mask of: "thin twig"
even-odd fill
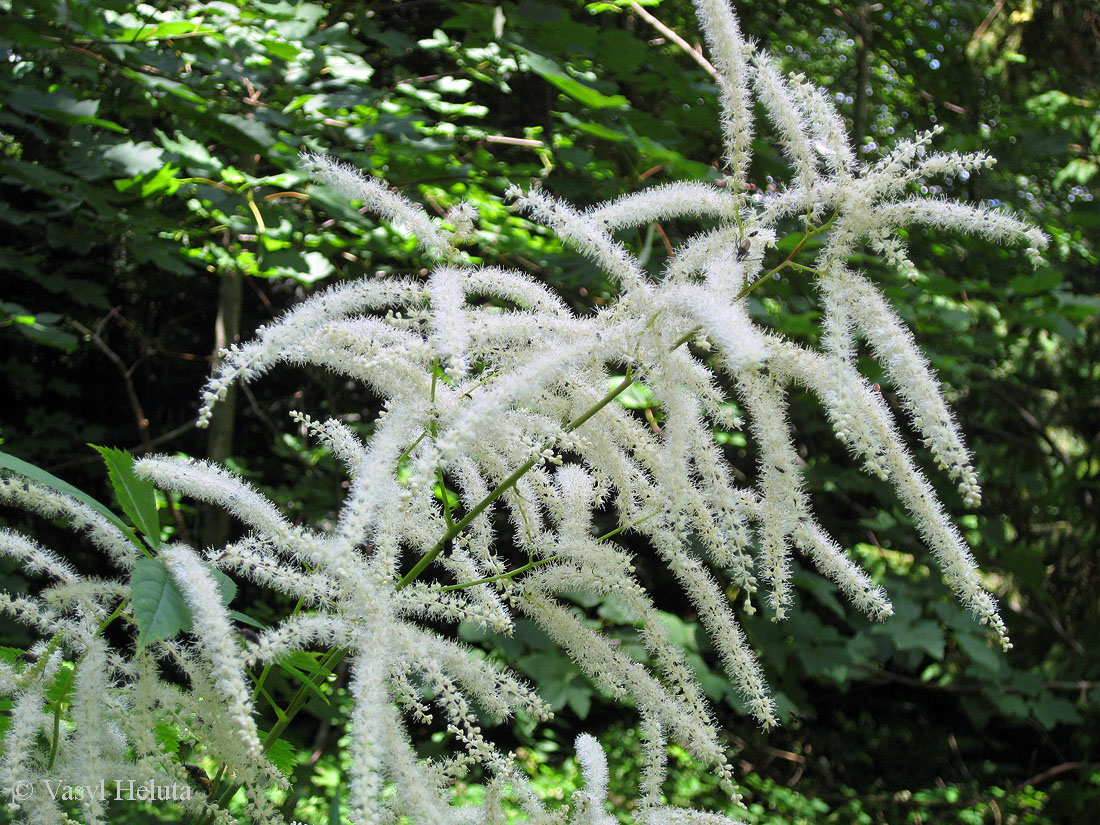
[[[1068,761],[1049,768],[1022,782],[1016,786],[1015,790],[1019,791],[1029,786],[1034,786],[1067,772],[1074,771],[1096,770],[1100,769],[1100,762]]]
[[[488,135],[483,138],[486,142],[538,148],[542,148],[546,145],[542,140],[534,139],[512,137],[504,135]]]
[[[128,401],[135,419],[140,440],[145,452],[151,452],[152,448],[149,430],[149,424],[131,377],[135,364],[127,367],[123,360],[104,340],[101,334],[106,324],[119,311],[116,306],[96,326],[93,332],[78,321],[73,320],[73,325],[93,343],[114,365],[122,378]]]
[[[132,374],[140,360],[127,367],[121,357],[103,340],[101,334],[105,326],[120,310],[116,306],[97,325],[93,332],[79,322],[74,320],[73,324],[82,334],[86,335],[114,365],[122,378],[128,400],[136,422],[143,453],[149,454],[153,453],[154,443],[149,431],[149,423],[132,380]],[[180,512],[175,506],[170,496],[165,496],[167,508],[181,538],[190,543],[190,534]]]
[[[977,40],[981,38],[989,26],[1004,6],[1006,0],[997,0],[992,7],[986,17],[975,30],[971,37],[971,41]]]
[[[630,5],[632,9],[644,20],[659,31],[684,51],[716,81],[720,81],[720,76],[716,69],[705,57],[674,31],[633,0]]]

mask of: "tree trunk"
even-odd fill
[[[223,273],[220,280],[218,304],[214,333],[214,357],[212,369],[216,369],[220,363],[219,352],[230,344],[239,341],[242,305],[243,275],[238,269],[232,269]],[[213,462],[223,463],[232,455],[236,420],[237,388],[235,382],[229,388],[223,401],[214,408],[207,432],[207,458]],[[223,507],[205,506],[201,509],[199,537],[202,547],[222,547],[228,541],[230,526],[230,517]]]
[[[854,9],[849,19],[854,30],[858,47],[857,56],[857,74],[854,98],[852,143],[858,153],[868,130],[868,89],[870,82],[870,62],[872,51],[872,37],[873,29],[867,7],[863,3]]]

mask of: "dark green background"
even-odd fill
[[[470,257],[541,276],[582,313],[614,298],[606,278],[550,236],[499,205],[507,183],[535,181],[581,205],[665,181],[720,178],[715,87],[699,66],[627,7],[585,2],[164,2],[154,5],[0,0],[0,446],[110,501],[101,462],[86,442],[220,458],[279,499],[296,520],[325,519],[339,505],[342,476],[329,455],[301,437],[286,411],[347,415],[367,434],[379,400],[324,375],[285,370],[234,396],[208,434],[191,427],[219,325],[229,337],[269,320],[316,286],[372,272],[420,272],[414,241],[309,187],[297,164],[302,149],[338,154],[440,213],[464,197],[479,203],[483,220]],[[830,583],[800,571],[801,599],[787,623],[745,620],[787,719],[782,729],[762,736],[742,713],[685,604],[670,596],[660,604],[698,669],[735,746],[755,822],[1091,822],[1100,805],[1100,627],[1097,523],[1100,453],[1098,212],[1100,7],[1084,1],[807,3],[735,3],[745,33],[834,94],[867,159],[898,138],[940,123],[939,150],[985,150],[1000,160],[995,170],[964,181],[928,180],[930,193],[1012,208],[1052,235],[1047,265],[1033,272],[1019,251],[929,230],[908,237],[922,277],[911,283],[866,253],[852,262],[872,275],[913,330],[943,381],[985,482],[982,508],[968,515],[949,484],[941,488],[1001,601],[1016,648],[1002,656],[949,597],[894,496],[854,467],[808,396],[793,398],[793,423],[816,507],[835,536],[874,569],[893,595],[897,616],[875,627],[841,607]],[[606,733],[616,795],[633,793],[631,711],[612,707],[535,629],[521,625],[516,637],[481,643],[534,679],[560,713],[550,728],[501,730],[548,789],[576,784],[570,744],[579,729]],[[298,817],[322,822],[339,776],[340,717],[317,705],[289,733],[298,755]],[[818,315],[815,294],[796,275],[755,292],[750,308],[760,322],[813,343]],[[165,529],[203,545],[222,543],[237,527],[180,501],[177,519],[164,510]],[[721,804],[707,775],[674,748],[670,799]],[[675,221],[623,238],[659,273],[671,245],[697,228]],[[99,561],[57,527],[5,511],[4,516],[94,571]],[[761,187],[787,177],[772,134],[760,129],[751,177]],[[701,40],[688,3],[668,0],[648,9],[693,44]],[[635,631],[608,605],[579,600],[578,608],[630,646]],[[270,594],[243,586],[234,607],[266,620],[287,609]],[[718,435],[736,469],[753,478],[753,448],[737,433]],[[639,546],[641,574],[658,593],[674,590]],[[0,565],[0,582],[15,591],[36,586]],[[425,751],[447,745],[424,731]]]

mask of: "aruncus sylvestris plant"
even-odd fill
[[[743,40],[731,10],[720,0],[696,0],[696,8],[719,78],[726,186],[676,182],[581,210],[536,187],[508,191],[515,208],[549,228],[616,280],[619,298],[593,315],[578,316],[547,288],[519,272],[467,265],[458,247],[478,221],[474,208],[460,204],[441,223],[379,181],[321,155],[306,157],[315,177],[414,234],[435,268],[427,278],[369,277],[321,292],[228,352],[202,398],[203,421],[233,382],[250,382],[280,363],[326,367],[369,387],[385,404],[366,441],[337,420],[296,419],[341,459],[351,480],[345,502],[331,530],[292,525],[271,501],[219,466],[167,457],[143,458],[134,465],[137,477],[227,510],[247,525],[248,535],[224,548],[154,547],[193,616],[191,638],[158,638],[132,651],[107,646],[101,628],[119,616],[135,623],[133,579],[81,578],[53,553],[10,531],[0,534],[2,551],[55,581],[35,598],[3,596],[0,608],[50,637],[34,666],[0,665],[0,689],[14,701],[0,765],[0,785],[61,774],[76,784],[116,775],[187,781],[179,762],[151,732],[157,720],[168,719],[221,767],[209,795],[198,788],[188,804],[203,821],[231,822],[223,804],[242,786],[250,822],[279,821],[265,790],[284,781],[267,750],[309,696],[305,686],[271,732],[260,733],[253,718],[259,693],[246,676],[300,650],[324,650],[321,675],[347,656],[354,707],[348,725],[351,770],[347,790],[352,822],[503,823],[505,798],[516,800],[533,822],[605,823],[607,766],[598,742],[584,734],[576,741],[586,784],[568,808],[548,811],[512,760],[483,736],[474,706],[502,719],[518,711],[545,719],[550,712],[529,684],[427,625],[467,621],[505,635],[519,616],[535,621],[606,694],[637,706],[646,762],[636,816],[645,823],[730,822],[723,816],[666,807],[662,797],[666,742],[675,739],[712,766],[735,801],[740,800],[720,732],[690,666],[668,634],[615,533],[630,530],[680,582],[752,716],[765,728],[777,721],[763,673],[736,619],[764,599],[779,620],[791,603],[791,555],[798,550],[860,610],[878,620],[891,615],[890,599],[820,526],[803,486],[786,412],[787,388],[801,386],[819,399],[838,437],[869,473],[890,481],[959,600],[1009,648],[1003,622],[961,537],[903,442],[889,407],[856,368],[856,343],[864,340],[892,384],[911,425],[972,507],[980,502],[976,473],[937,382],[908,331],[870,280],[846,264],[856,245],[867,244],[899,267],[911,270],[899,230],[919,223],[1022,244],[1035,262],[1046,242],[1041,232],[998,210],[909,195],[909,184],[928,176],[975,172],[993,162],[984,154],[933,153],[933,132],[905,141],[873,164],[857,160],[829,97],[801,77],[783,77],[770,58]],[[748,313],[746,296],[784,269],[815,282],[822,307],[821,347],[811,348],[759,326]],[[0,497],[47,515],[66,515],[126,574],[140,566],[131,540],[84,504],[33,482],[6,478]],[[252,642],[239,645],[212,566],[298,598],[300,608]],[[657,220],[703,218],[715,226],[684,241],[656,282],[612,233]],[[617,599],[636,619],[652,668],[633,659],[577,616],[561,596],[577,590]],[[790,182],[761,198],[748,195],[753,99],[763,105],[792,169]],[[711,434],[711,426],[733,427],[725,386],[744,410],[761,459],[755,485],[738,484]],[[795,216],[821,245],[815,260],[764,267],[780,222]],[[458,748],[442,761],[418,759],[405,719],[441,721]],[[45,693],[65,650],[79,658],[69,715],[62,726],[46,710]],[[648,386],[666,414],[659,433],[613,401],[636,380]],[[489,789],[480,807],[452,807],[447,786],[473,766],[485,767]],[[57,802],[39,796],[14,807],[34,823],[69,821]],[[597,538],[594,513],[611,508],[619,529]],[[184,687],[163,680],[157,662],[170,661],[188,677]],[[104,803],[81,801],[85,821],[104,822]],[[725,587],[744,593],[744,602],[731,605]]]

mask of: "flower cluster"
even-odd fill
[[[506,634],[518,616],[537,622],[606,694],[637,706],[647,759],[638,816],[644,822],[729,822],[714,815],[668,809],[661,798],[666,740],[674,739],[711,764],[735,800],[737,795],[722,738],[691,667],[666,631],[625,547],[594,531],[595,513],[610,510],[668,568],[690,599],[747,708],[765,728],[777,722],[774,703],[726,591],[731,583],[743,594],[746,613],[763,597],[778,620],[791,605],[791,555],[798,550],[860,610],[878,620],[891,614],[889,598],[820,525],[807,495],[787,418],[787,392],[800,387],[817,396],[837,436],[867,471],[890,482],[959,599],[1009,647],[1004,625],[966,546],[905,444],[890,408],[856,368],[855,347],[864,340],[892,384],[911,425],[972,507],[980,501],[976,473],[934,376],[911,336],[871,280],[848,266],[851,251],[866,243],[906,270],[902,228],[921,223],[1024,244],[1035,259],[1046,242],[1042,234],[1002,211],[909,195],[909,184],[926,175],[968,173],[991,163],[985,155],[934,154],[931,133],[903,142],[872,165],[857,161],[830,99],[800,76],[783,77],[771,59],[744,40],[725,0],[695,0],[719,77],[727,185],[676,182],[580,210],[537,188],[509,190],[514,206],[589,258],[619,285],[618,300],[591,315],[578,315],[546,287],[518,271],[465,265],[457,247],[476,225],[476,210],[461,204],[442,223],[378,181],[322,155],[306,158],[317,178],[412,233],[439,267],[426,278],[370,277],[324,290],[230,351],[203,395],[202,420],[234,382],[249,382],[281,363],[325,367],[367,387],[385,403],[366,440],[338,421],[297,420],[343,462],[351,482],[335,525],[323,531],[295,526],[246,482],[213,464],[165,457],[144,458],[135,470],[161,487],[225,508],[245,524],[245,537],[209,555],[221,569],[299,598],[305,607],[241,649],[216,594],[216,585],[193,550],[177,545],[163,554],[197,620],[193,642],[165,641],[129,657],[106,649],[95,627],[124,582],[81,580],[51,553],[13,534],[0,534],[0,550],[59,581],[38,599],[5,599],[0,609],[46,632],[65,627],[64,644],[100,666],[76,692],[89,698],[68,753],[100,768],[130,747],[153,777],[173,769],[132,719],[164,707],[217,748],[247,788],[277,780],[263,756],[244,673],[298,650],[340,649],[350,657],[352,822],[503,822],[501,800],[510,793],[534,822],[606,823],[604,754],[591,736],[577,740],[587,786],[568,812],[549,812],[509,758],[483,735],[474,705],[501,719],[519,711],[544,719],[549,711],[529,685],[433,628],[463,620]],[[763,265],[782,221],[801,217],[821,248],[812,264],[790,264],[817,284],[823,316],[820,348],[811,348],[754,323],[745,297],[774,273]],[[58,653],[32,675],[0,669],[0,692],[16,697],[0,778],[45,767],[34,736],[45,725],[40,692]],[[613,232],[668,218],[704,218],[711,228],[685,240],[656,281]],[[577,590],[614,598],[634,617],[651,665],[635,660],[578,616],[564,596]],[[761,199],[748,194],[754,99],[763,106],[793,170],[789,184]],[[755,484],[739,483],[712,436],[713,427],[747,427],[760,455]],[[403,717],[441,720],[459,749],[442,762],[418,760]],[[483,806],[454,809],[446,788],[473,764],[486,768],[490,786]],[[665,417],[657,429],[613,400],[636,380],[650,388]],[[79,522],[124,571],[133,561],[132,547],[94,520]],[[156,656],[171,659],[189,675],[188,692],[165,685],[156,677]],[[47,514],[37,489],[7,481],[3,495]],[[257,822],[274,818],[261,791],[248,794]],[[203,720],[203,697],[219,697],[221,718]],[[730,397],[748,414],[746,423],[730,417]],[[27,809],[34,822],[59,821]]]
[[[0,785],[9,814],[20,810],[27,822],[49,825],[74,823],[61,795],[47,790],[51,784],[92,790],[119,777],[138,785],[189,787],[189,775],[156,731],[172,728],[178,738],[209,743],[250,786],[249,808],[261,822],[276,816],[264,789],[286,781],[264,758],[258,758],[241,733],[255,729],[245,695],[235,715],[210,714],[210,703],[224,698],[226,686],[216,680],[237,675],[241,665],[232,638],[215,609],[201,615],[203,628],[210,631],[213,644],[204,650],[164,640],[141,653],[115,649],[104,639],[104,630],[123,613],[132,618],[131,588],[127,579],[82,577],[53,552],[11,530],[0,530],[0,553],[20,564],[27,573],[47,576],[53,581],[33,597],[0,593],[0,612],[22,623],[48,641],[34,644],[22,663],[0,662],[0,695],[11,698],[10,718],[0,753]],[[80,532],[124,574],[131,572],[139,555],[135,546],[119,528],[88,505],[43,485],[13,477],[0,477],[0,503],[17,506],[51,519],[63,519]],[[208,597],[211,576],[190,549],[174,548],[166,556],[180,569],[180,584]],[[80,820],[87,825],[107,823],[107,804],[112,797],[90,791],[79,794]],[[235,821],[198,791],[180,800],[191,815],[227,825]],[[169,663],[187,675],[189,690],[161,677],[160,663]],[[75,659],[75,666],[65,666],[65,658]],[[219,657],[212,669],[207,657]]]

